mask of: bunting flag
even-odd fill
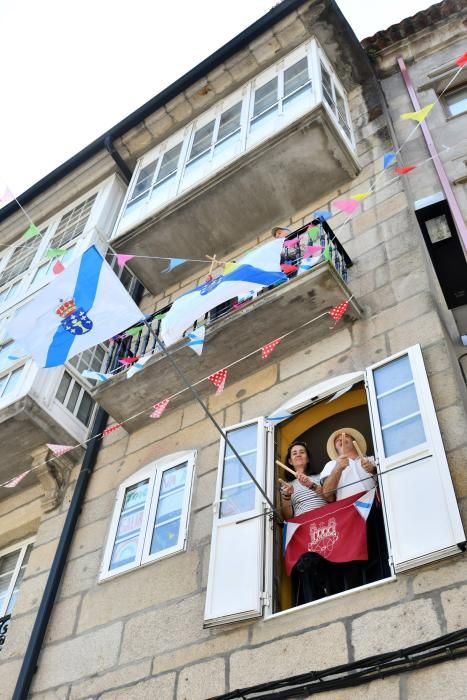
[[[321,245],[310,245],[305,249],[304,256],[307,258],[319,253],[324,249]]]
[[[334,307],[328,312],[335,322],[336,325],[347,310],[349,305],[349,301],[345,299],[345,301]]]
[[[435,103],[430,103],[424,107],[419,110],[414,112],[404,113],[400,115],[400,119],[407,120],[412,119],[420,123],[425,120],[428,115],[432,109]]]
[[[308,235],[310,239],[312,242],[316,241],[320,233],[320,227],[318,226],[310,226],[308,229]]]
[[[119,359],[118,362],[123,365],[131,365],[137,362],[140,358],[140,356],[130,356]]]
[[[230,273],[234,271],[238,266],[238,264],[234,261],[226,263],[225,264],[223,270],[223,274],[225,275]]]
[[[185,335],[190,339],[186,346],[189,347],[199,356],[202,354],[204,345],[206,327],[203,325],[198,327],[194,330]]]
[[[61,444],[54,444],[46,443],[46,445],[51,452],[57,457],[61,456],[74,449],[74,446],[65,445]]]
[[[5,488],[13,488],[17,486],[31,471],[31,469],[30,469],[9,480],[1,485]]]
[[[162,272],[165,273],[172,271],[172,270],[186,262],[186,259],[176,258],[170,258],[169,261],[167,268],[163,269]]]
[[[143,330],[143,326],[141,325],[137,325],[139,326],[134,326],[126,330],[124,334],[124,338],[132,336],[133,337],[137,335]]]
[[[127,378],[129,379],[143,368],[146,363],[153,355],[152,353],[146,355],[139,358],[136,362],[131,365],[127,373]]]
[[[160,313],[155,316],[154,316],[153,320],[160,320],[164,319],[168,312],[164,312]]]
[[[263,360],[267,359],[276,346],[280,343],[283,338],[284,337],[280,337],[276,339],[265,345],[261,348],[261,356]]]
[[[9,203],[11,201],[15,198],[13,194],[9,189],[10,188],[6,187],[5,188],[0,195],[0,203],[5,204]]]
[[[105,428],[102,432],[102,437],[106,437],[107,436],[118,429],[122,427],[123,423],[116,423],[114,424],[109,426]]]
[[[82,372],[81,376],[88,379],[95,380],[99,382],[103,382],[109,379],[114,375],[110,374],[103,373],[96,371],[86,369]]]
[[[283,535],[283,545],[286,574],[290,576],[295,565],[302,555],[309,552],[314,552],[330,562],[338,563],[368,559],[367,533],[366,522],[374,500],[375,488],[370,491],[354,495],[306,512],[289,520],[285,524]]]
[[[150,415],[149,417],[154,418],[160,418],[163,413],[165,410],[169,402],[169,399],[165,399],[153,405],[153,411]]]
[[[392,152],[389,152],[384,154],[383,159],[383,169],[387,169],[392,163],[396,161],[396,154]]]
[[[283,410],[284,411],[274,413],[268,416],[266,416],[266,420],[277,423],[292,417],[293,414],[287,411]]]
[[[49,248],[46,253],[46,257],[50,259],[64,255],[67,251],[67,249],[63,248]]]
[[[333,201],[333,205],[340,210],[350,215],[359,207],[359,202],[353,199],[341,199]]]
[[[32,223],[31,223],[27,230],[24,232],[22,237],[24,240],[28,240],[33,238],[40,234],[39,228]]]
[[[330,243],[328,242],[325,247],[323,251],[323,254],[324,258],[330,262],[332,262],[332,258],[331,249]]]
[[[326,210],[319,210],[314,213],[314,219],[320,219],[321,221],[325,221],[330,218],[332,217],[332,213],[330,211]]]
[[[415,166],[402,166],[400,167],[395,167],[394,169],[396,173],[401,175],[406,174],[412,171],[417,167]]]
[[[466,51],[463,55],[458,58],[455,62],[458,66],[462,67],[467,64],[467,53]]]
[[[292,239],[284,240],[283,245],[287,248],[293,248],[298,246],[299,242],[299,240],[297,236],[296,238]]]
[[[297,276],[309,271],[320,262],[322,261],[324,256],[320,252],[319,254],[311,257],[307,257],[302,259],[299,265],[298,269]]]
[[[358,193],[354,195],[351,196],[351,199],[353,199],[357,201],[361,201],[372,194],[371,192],[365,192],[361,193]]]
[[[53,266],[52,270],[55,275],[59,274],[65,270],[65,268],[61,261],[56,261],[54,265]]]
[[[126,254],[116,254],[117,264],[120,269],[124,267],[124,266],[127,262],[135,257],[134,255]]]
[[[210,381],[217,387],[216,396],[222,393],[224,389],[227,376],[227,369],[225,368],[209,376],[208,379]]]

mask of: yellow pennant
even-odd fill
[[[404,113],[400,115],[400,118],[405,120],[412,119],[416,120],[420,123],[425,119],[430,112],[434,105],[432,102],[421,109],[415,112]]]
[[[238,264],[234,262],[229,262],[224,265],[223,274],[225,275],[231,272],[237,268],[238,266]]]
[[[363,200],[371,194],[371,192],[365,192],[361,193],[358,193],[354,195],[351,196],[351,199],[358,201],[362,201]]]

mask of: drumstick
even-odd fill
[[[292,474],[296,477],[296,472],[278,460],[276,460],[276,464],[277,464],[287,471]]]
[[[360,458],[364,458],[364,456],[358,444],[354,439],[353,441],[353,445],[358,454]]]

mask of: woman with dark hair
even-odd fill
[[[286,481],[281,481],[281,508],[284,519],[289,519],[325,505],[326,501],[321,494],[323,490],[319,480],[319,476],[311,474],[310,453],[306,443],[297,441],[291,444],[288,449],[285,462],[295,473],[295,475],[285,472]],[[292,570],[292,584],[294,605],[299,605],[319,599],[329,594],[330,590],[329,579],[329,564],[320,555],[309,552],[302,555]]]

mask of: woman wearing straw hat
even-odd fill
[[[327,501],[340,500],[363,491],[368,491],[376,485],[376,478],[372,475],[376,474],[376,466],[373,457],[365,457],[367,448],[365,437],[358,430],[351,428],[341,428],[332,433],[327,442],[327,451],[331,461],[327,462],[322,471],[320,476],[323,487],[323,495]]]

